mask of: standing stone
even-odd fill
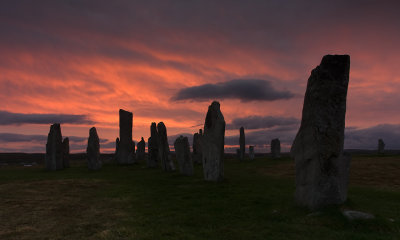
[[[174,145],[176,156],[177,161],[179,165],[179,169],[181,174],[191,176],[189,175],[193,175],[193,164],[190,152],[190,147],[189,142],[187,137],[180,136],[180,137],[175,140]]]
[[[224,145],[225,127],[225,123],[223,115],[220,110],[220,106],[219,102],[215,101],[209,106],[206,117],[204,127],[204,134],[202,138],[202,157],[204,177],[206,181],[221,181],[224,176],[224,164],[223,160],[224,154]]]
[[[62,139],[61,128],[59,123],[54,123],[50,128],[46,145],[46,156],[45,154],[46,169],[49,170],[55,171],[56,170],[63,169],[64,165],[63,160],[63,148]]]
[[[157,131],[156,124],[157,123],[153,122],[150,127],[151,137],[149,137],[148,142],[148,156],[147,167],[152,168],[156,168],[158,164],[157,162],[158,156],[158,135]]]
[[[200,128],[199,133],[195,133],[193,137],[193,162],[197,164],[201,164],[202,160],[202,150],[201,146],[202,128],[201,130]]]
[[[63,147],[63,167],[65,168],[69,168],[70,166],[69,158],[70,160],[69,153],[69,139],[67,136],[63,141],[62,143]]]
[[[163,122],[160,122],[157,124],[158,140],[159,147],[158,152],[158,161],[160,162],[161,166],[164,171],[174,171],[175,167],[170,157],[170,152],[169,145],[167,137],[167,131],[165,126]]]
[[[132,113],[121,109],[119,111],[119,121],[120,135],[118,147],[118,151],[116,157],[118,163],[121,164],[130,164],[134,163],[134,150],[135,146],[133,141],[132,140],[132,121],[133,117]]]
[[[137,145],[136,157],[137,161],[142,160],[146,159],[145,158],[145,147],[146,145],[144,140],[142,136],[141,141],[138,142]]]
[[[241,154],[240,148],[239,148],[237,149],[236,150],[236,157],[239,161],[240,160]]]
[[[102,167],[102,163],[100,159],[100,149],[99,138],[95,127],[92,127],[89,132],[89,135],[87,149],[88,169],[91,170],[97,170],[101,168]]]
[[[280,158],[281,149],[280,142],[278,138],[274,139],[272,139],[271,144],[271,157],[274,158]]]
[[[383,154],[384,152],[385,144],[383,140],[382,139],[378,139],[378,154]]]
[[[249,158],[250,160],[254,160],[255,156],[254,151],[254,146],[249,146]]]
[[[291,155],[294,157],[296,166],[296,187],[295,198],[297,203],[312,209],[316,209],[333,204],[341,204],[346,200],[347,196],[348,177],[351,157],[343,153],[345,121],[347,89],[349,80],[350,58],[348,55],[328,55],[323,57],[321,64],[312,71],[307,84],[307,89],[305,94],[301,125],[291,148]]]
[[[240,129],[240,136],[239,140],[240,150],[240,155],[239,159],[242,161],[244,160],[245,156],[245,136],[244,129],[242,126]]]

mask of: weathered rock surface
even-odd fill
[[[345,217],[350,220],[365,220],[374,219],[375,217],[375,216],[369,213],[362,212],[358,211],[350,210],[345,210],[342,212]]]
[[[384,154],[385,144],[383,140],[382,139],[378,139],[378,153],[380,154]]]
[[[245,134],[244,129],[242,126],[240,129],[239,146],[240,144],[240,154],[239,158],[242,162],[245,158]]]
[[[63,147],[63,167],[65,168],[69,168],[70,166],[70,164],[69,159],[70,159],[69,152],[70,154],[69,145],[69,139],[67,136],[63,141],[62,143]]]
[[[190,152],[190,147],[189,142],[187,137],[180,136],[175,140],[174,145],[176,156],[177,161],[179,165],[179,169],[181,174],[191,176],[189,175],[193,175],[193,164]]]
[[[171,160],[170,153],[169,145],[167,135],[167,130],[163,122],[159,122],[157,125],[158,141],[158,160],[161,164],[161,168],[165,171],[174,171],[175,167],[173,161]]]
[[[199,133],[195,133],[193,137],[193,162],[197,164],[201,164],[202,162],[202,150],[201,146],[202,128],[201,130],[200,128]]]
[[[254,146],[249,146],[249,158],[250,160],[254,160],[255,156],[254,150]]]
[[[156,124],[157,123],[153,122],[150,127],[151,137],[149,137],[148,142],[148,154],[147,167],[152,168],[156,168],[158,164],[157,159],[158,161],[158,135],[157,131]]]
[[[145,148],[146,144],[143,138],[143,137],[140,139],[142,140],[137,143],[136,157],[137,161],[144,160],[145,158]]]
[[[307,89],[305,94],[301,125],[291,148],[291,155],[295,159],[296,169],[296,187],[295,198],[297,203],[314,210],[332,204],[341,204],[346,200],[347,196],[348,177],[351,157],[343,153],[344,134],[347,92],[349,79],[350,59],[349,55],[328,55],[323,57],[321,64],[313,70],[308,80]]]
[[[202,159],[204,176],[205,180],[210,181],[219,181],[223,179],[224,175],[224,163],[223,159],[224,155],[224,146],[225,126],[225,122],[223,114],[220,110],[220,106],[219,102],[214,101],[209,107],[206,117],[204,127],[204,134],[201,141],[202,147]]]
[[[96,128],[92,127],[89,131],[89,135],[87,149],[87,159],[88,169],[93,170],[97,170],[101,168],[102,167],[102,163],[100,159],[100,146],[99,139]]]
[[[116,157],[118,163],[121,164],[133,164],[134,162],[135,146],[133,141],[132,140],[132,121],[133,117],[132,113],[121,109],[119,111],[119,121],[120,135],[117,154]]]
[[[62,139],[61,128],[59,123],[54,123],[56,124],[51,125],[46,145],[46,156],[45,154],[46,169],[51,171],[63,169],[64,168],[63,157],[63,148]]]
[[[274,139],[272,139],[271,144],[271,157],[274,158],[280,158],[281,150],[280,142],[278,138]]]

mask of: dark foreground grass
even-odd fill
[[[293,163],[288,159],[275,160],[265,159],[257,159],[252,162],[239,162],[230,159],[225,162],[225,180],[219,183],[205,182],[202,178],[202,169],[197,165],[194,177],[181,176],[177,173],[167,173],[157,169],[146,169],[143,164],[131,166],[106,165],[99,172],[89,172],[83,164],[59,172],[46,172],[40,166],[31,168],[14,167],[0,168],[0,239],[230,239],[400,239],[400,190],[396,184],[392,186],[386,177],[383,185],[362,184],[362,179],[369,174],[362,162],[372,160],[361,157],[353,159],[351,185],[349,191],[349,201],[343,206],[329,208],[313,214],[306,209],[295,206],[293,201],[294,183]],[[348,221],[341,214],[340,209],[352,209],[368,212],[376,215],[376,219],[367,221]],[[400,158],[394,157],[384,159],[390,162],[392,171],[398,171],[400,167]],[[400,171],[396,174],[382,172],[381,175],[399,176]],[[376,167],[370,171],[379,176]]]

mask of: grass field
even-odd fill
[[[371,156],[353,156],[350,179],[349,198],[345,205],[322,210],[317,214],[312,214],[306,209],[298,207],[293,203],[294,183],[294,163],[288,158],[277,160],[262,157],[251,162],[239,162],[233,159],[225,162],[225,181],[217,183],[203,181],[201,166],[196,166],[195,175],[191,177],[180,176],[177,172],[167,173],[159,169],[146,169],[144,163],[132,166],[105,165],[99,172],[89,172],[83,162],[73,162],[71,168],[55,172],[46,172],[42,166],[26,167],[9,166],[0,168],[0,239],[207,239],[325,239],[400,239],[400,156]],[[351,209],[372,213],[377,217],[373,220],[349,221],[341,215],[341,209]]]

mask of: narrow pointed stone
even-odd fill
[[[242,126],[240,129],[240,136],[239,140],[240,150],[239,154],[240,154],[239,158],[242,162],[245,158],[245,134],[244,129]]]
[[[102,163],[100,159],[100,146],[99,139],[96,128],[92,127],[89,131],[89,135],[87,149],[87,159],[88,169],[93,170],[97,170],[101,168],[102,167]]]
[[[172,161],[170,156],[170,152],[168,140],[167,135],[167,130],[163,122],[159,122],[157,125],[158,141],[159,147],[158,156],[158,160],[161,164],[161,168],[165,171],[174,171],[175,169],[174,163]]]
[[[120,135],[118,147],[118,151],[116,157],[118,163],[121,164],[130,164],[134,163],[134,157],[135,151],[134,153],[135,146],[133,141],[132,140],[132,123],[133,117],[132,113],[121,109],[119,111],[119,119]]]

